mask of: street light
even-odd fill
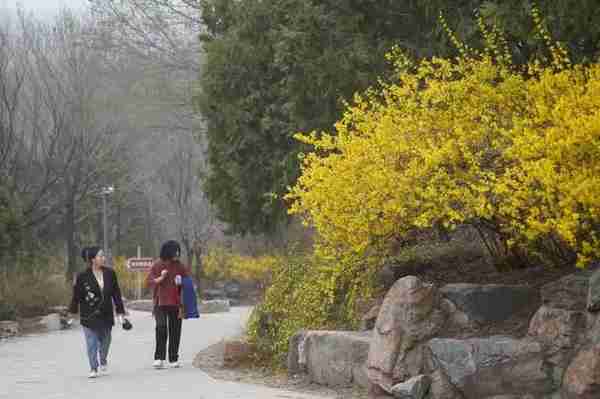
[[[103,250],[106,257],[109,262],[111,262],[108,251],[108,237],[107,214],[107,196],[114,192],[114,186],[107,186],[102,188],[101,193],[103,200]]]

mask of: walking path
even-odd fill
[[[130,319],[135,327],[129,331],[124,331],[119,327],[113,328],[113,338],[109,360],[110,375],[92,379],[87,378],[88,370],[83,333],[79,327],[69,330],[10,339],[0,341],[0,399],[189,399],[324,399],[319,397],[256,386],[217,381],[192,366],[193,357],[196,353],[226,337],[238,334],[248,316],[249,308],[233,308],[230,313],[202,315],[200,319],[184,321],[180,354],[182,369],[152,370],[154,342],[154,323],[150,313],[132,312]]]

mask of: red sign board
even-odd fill
[[[145,272],[150,270],[150,269],[153,265],[155,260],[152,258],[129,258],[127,261],[127,268],[131,271],[141,271]]]

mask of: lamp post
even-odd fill
[[[109,262],[112,260],[109,258],[108,247],[108,234],[107,211],[107,196],[114,192],[114,186],[107,186],[102,188],[101,193],[103,200],[103,250],[106,257]]]

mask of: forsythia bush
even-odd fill
[[[562,48],[549,42],[550,55],[547,60],[537,60],[524,67],[513,66],[505,51],[499,51],[501,40],[484,32],[489,51],[479,53],[459,44],[462,55],[455,59],[434,58],[413,63],[397,49],[388,54],[396,69],[396,81],[357,96],[336,126],[335,134],[298,134],[297,139],[314,146],[315,151],[304,156],[302,174],[288,196],[293,202],[290,213],[300,214],[317,228],[326,248],[346,248],[358,254],[394,236],[404,237],[412,231],[442,225],[450,228],[467,223],[494,226],[508,247],[517,246],[533,251],[539,242],[554,242],[574,254],[580,266],[600,253],[600,64],[571,66]],[[549,40],[547,33],[540,27],[543,38]],[[539,27],[539,17],[534,13],[534,18]]]
[[[256,308],[249,325],[250,337],[262,352],[282,361],[290,336],[300,329],[351,327],[356,324],[358,303],[373,296],[373,277],[392,243],[409,242],[423,233],[471,224],[480,231],[484,240],[491,235],[506,252],[544,260],[545,252],[555,251],[564,260],[585,264],[590,258],[600,255],[600,65],[572,66],[563,47],[551,41],[535,8],[532,13],[538,32],[546,44],[548,55],[523,66],[512,65],[506,40],[498,29],[480,23],[486,47],[478,52],[459,42],[452,32],[448,32],[461,53],[456,59],[434,58],[413,62],[396,48],[387,56],[395,68],[395,79],[357,96],[336,125],[335,133],[297,134],[297,138],[315,149],[302,157],[302,174],[285,199],[291,202],[290,213],[299,214],[318,231],[315,253],[277,263],[264,302]]]
[[[120,288],[123,296],[129,299],[136,298],[139,283],[138,279],[142,278],[142,288],[145,288],[145,280],[146,274],[142,272],[133,272],[127,269],[126,265],[127,261],[125,257],[119,256],[114,258],[114,270],[117,275]]]
[[[202,259],[204,270],[206,277],[212,280],[225,280],[234,278],[243,281],[252,281],[259,282],[264,285],[270,281],[271,272],[280,261],[280,257],[273,255],[266,255],[254,257],[235,254],[222,247],[212,247]]]
[[[278,365],[284,364],[287,351],[289,338],[300,329],[345,328],[355,327],[358,321],[357,307],[361,305],[361,301],[370,297],[374,285],[372,279],[373,271],[378,267],[373,260],[348,256],[330,260],[314,254],[296,254],[281,257],[281,262],[277,262],[272,272],[272,283],[265,293],[264,301],[256,307],[249,321],[248,333],[250,341],[256,344],[261,354]]]

